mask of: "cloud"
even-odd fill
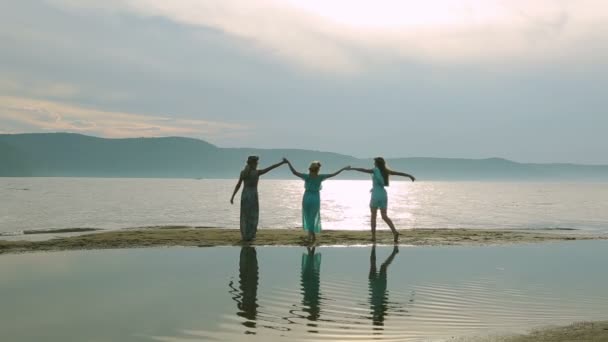
[[[512,0],[508,1],[490,0],[381,0],[375,1],[333,0],[224,0],[220,1],[204,0],[114,0],[101,2],[90,0],[48,0],[70,10],[103,10],[115,13],[126,12],[145,17],[161,17],[187,26],[211,28],[244,39],[270,54],[301,66],[323,70],[350,72],[360,70],[371,64],[397,58],[415,58],[440,62],[492,60],[511,58],[539,60],[550,54],[554,58],[566,55],[573,58],[579,51],[578,46],[586,44],[588,39],[596,39],[605,45],[608,28],[608,3],[600,0],[581,0],[574,2],[554,0]]]
[[[175,1],[138,0],[132,1],[113,0],[100,3],[96,1],[48,0],[54,4],[72,10],[106,11],[113,14],[125,12],[151,18],[158,17],[168,19],[174,22],[192,27],[211,28],[248,41],[251,47],[260,49],[272,56],[294,62],[301,66],[305,66],[326,70],[353,70],[359,67],[356,60],[344,45],[348,42],[336,42],[331,28],[334,24],[282,3],[272,0],[249,1],[245,0],[210,1],[185,0]]]
[[[85,97],[91,99],[100,99],[111,102],[128,98],[130,95],[125,92],[102,90],[98,87],[80,84],[78,85],[72,83],[60,81],[52,81],[40,79],[35,79],[30,75],[13,75],[4,74],[5,78],[0,81],[0,92],[6,95],[28,96],[29,97],[68,100]]]
[[[17,283],[23,279],[23,277],[31,274],[56,276],[70,273],[73,269],[76,259],[67,254],[55,253],[52,257],[42,258],[35,254],[23,254],[18,257],[10,256],[3,261],[3,276],[1,282],[5,284]]]
[[[236,124],[201,120],[173,118],[129,113],[96,110],[63,103],[29,98],[5,96],[0,96],[0,123],[5,130],[14,133],[19,132],[52,131],[71,132],[96,135],[110,138],[170,136],[175,135],[209,139],[210,140],[245,134],[248,128],[240,124]]]

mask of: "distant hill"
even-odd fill
[[[33,133],[29,134],[0,134],[0,176],[129,177],[192,178],[235,178],[244,165],[247,156],[252,154],[259,155],[261,168],[279,161],[284,156],[289,158],[299,170],[304,171],[311,160],[321,160],[324,172],[329,172],[346,165],[361,167],[371,167],[373,161],[335,153],[292,149],[269,149],[221,148],[201,140],[182,137],[107,139],[68,133]],[[388,159],[389,167],[414,174],[420,180],[503,180],[608,181],[608,165],[542,164],[519,163],[499,158],[475,159],[421,158]],[[274,178],[292,178],[284,166],[267,176]],[[341,178],[367,178],[359,173],[347,172]]]

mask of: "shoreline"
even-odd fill
[[[200,228],[173,226],[162,227],[136,228],[97,232],[92,232],[88,234],[54,238],[46,240],[0,240],[0,254],[46,251],[133,248],[180,246],[189,247],[239,246],[246,244],[254,246],[307,246],[306,235],[301,229],[259,229],[255,242],[247,243],[241,242],[239,229],[215,228]],[[579,240],[607,240],[608,236],[575,233],[571,231],[537,230],[524,231],[520,230],[443,229],[409,229],[400,231],[400,245],[428,246],[445,246],[464,245],[475,246],[549,242]],[[372,244],[370,231],[325,230],[317,238],[316,246],[347,246]],[[390,230],[378,230],[376,244],[393,245],[393,237]]]
[[[577,322],[567,325],[553,326],[534,329],[527,333],[523,334],[518,334],[487,337],[489,336],[479,337],[459,337],[454,339],[455,342],[463,342],[467,341],[482,342],[562,342],[585,341],[608,341],[608,321],[584,321],[582,322]]]

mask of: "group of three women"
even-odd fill
[[[298,172],[289,161],[285,158],[280,162],[263,169],[257,170],[259,156],[249,156],[245,167],[241,173],[237,184],[232,195],[230,202],[234,204],[234,198],[243,184],[243,190],[241,195],[240,230],[243,241],[250,241],[255,239],[259,216],[259,205],[257,187],[259,177],[284,164],[288,164],[291,173],[305,181],[305,190],[302,201],[302,219],[303,229],[307,231],[309,242],[314,242],[316,238],[316,233],[320,233],[321,229],[320,210],[320,197],[321,183],[325,180],[335,176],[346,170],[351,170],[371,174],[373,183],[370,200],[372,241],[375,241],[377,211],[380,210],[382,219],[386,222],[393,234],[395,243],[398,241],[399,235],[392,221],[387,214],[387,193],[385,187],[389,185],[389,175],[395,175],[407,177],[414,181],[414,176],[406,173],[394,171],[387,168],[385,160],[380,157],[374,159],[374,169],[345,167],[331,174],[320,174],[321,163],[317,161],[310,163],[308,174]]]

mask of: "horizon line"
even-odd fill
[[[160,139],[173,138],[195,140],[211,145],[216,148],[223,149],[242,149],[263,150],[267,151],[276,150],[287,150],[304,151],[322,153],[330,153],[361,160],[369,160],[376,157],[358,157],[348,154],[338,152],[299,148],[290,148],[286,147],[274,148],[246,147],[222,147],[201,138],[185,136],[177,136],[173,135],[167,136],[155,136],[157,137],[146,136],[136,137],[138,136],[117,138],[113,137],[105,137],[73,132],[64,132],[58,131],[56,132],[32,132],[10,133],[0,133],[0,136],[15,135],[57,135],[61,134],[68,135],[76,135],[85,137],[109,140],[151,139]],[[560,165],[583,166],[604,166],[608,167],[608,164],[600,163],[585,163],[563,162],[523,162],[497,156],[476,158],[466,157],[438,157],[420,156],[398,157],[383,157],[388,160],[409,159],[436,159],[459,160],[471,160],[478,161],[494,159],[518,164],[539,165]]]

